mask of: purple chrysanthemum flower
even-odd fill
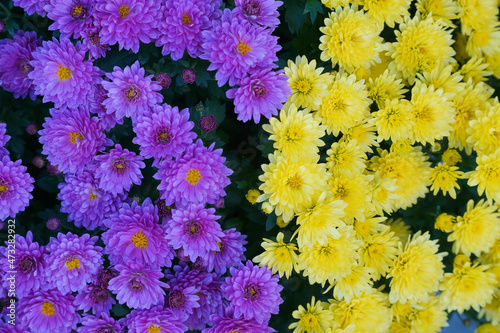
[[[105,313],[100,313],[99,316],[100,317],[86,314],[83,317],[81,321],[82,326],[77,328],[77,332],[82,333],[118,333],[122,332],[122,328],[120,324],[116,320]]]
[[[103,265],[102,248],[94,245],[98,238],[97,236],[92,237],[88,234],[84,234],[80,237],[69,232],[66,234],[58,233],[57,238],[51,237],[49,242],[46,247],[48,254],[44,255],[45,265],[44,275],[49,288],[57,288],[64,294],[76,291],[78,292],[84,289],[87,283],[92,281]]]
[[[232,171],[224,165],[225,158],[221,156],[222,150],[220,149],[213,150],[215,142],[209,148],[204,147],[201,140],[198,140],[187,148],[184,154],[175,160],[160,162],[160,168],[153,178],[160,180],[158,188],[162,198],[166,200],[167,206],[175,203],[177,207],[182,207],[192,203],[205,203],[214,204],[220,196],[225,196],[224,188],[230,183],[228,176],[232,174]]]
[[[0,158],[4,156],[5,156],[9,155],[9,151],[5,148],[5,144],[9,141],[10,137],[10,136],[6,134],[6,124],[4,123],[0,123]]]
[[[73,305],[74,297],[70,294],[63,295],[59,290],[52,289],[50,290],[40,290],[33,293],[24,298],[22,302],[19,302],[17,315],[21,324],[27,326],[32,333],[63,332],[69,332],[75,328],[80,319],[80,316]]]
[[[278,26],[280,22],[278,18],[279,14],[277,8],[281,6],[284,3],[282,1],[270,0],[235,0],[236,7],[233,11],[234,14],[240,16],[245,19],[254,24],[261,25],[265,27],[269,27],[274,30]]]
[[[5,242],[6,246],[1,248],[3,256],[1,258],[1,267],[4,272],[15,271],[15,280],[10,279],[11,275],[9,272],[2,280],[4,288],[9,289],[12,282],[15,284],[15,291],[17,299],[21,299],[29,293],[38,290],[46,282],[42,275],[44,261],[43,258],[45,251],[44,247],[33,241],[33,235],[31,231],[28,231],[25,238],[19,235],[15,235],[15,248],[8,247],[10,243]],[[15,259],[12,264],[12,259],[14,255]],[[11,253],[9,250],[15,250]],[[10,259],[7,254],[11,255]]]
[[[103,88],[101,84],[94,85],[94,92],[93,96],[89,100],[89,111],[97,115],[103,125],[105,130],[108,131],[113,128],[117,124],[123,124],[123,118],[117,119],[115,112],[107,113],[106,107],[103,103],[107,96],[107,91]]]
[[[233,229],[223,230],[224,236],[220,238],[218,245],[219,249],[215,251],[210,251],[202,260],[208,272],[214,270],[217,274],[221,275],[225,273],[228,267],[238,266],[245,258],[244,253],[245,249],[244,245],[247,244],[246,235],[244,235],[232,228]]]
[[[74,222],[77,227],[83,227],[89,230],[93,230],[96,228],[104,229],[104,220],[117,212],[126,198],[126,193],[114,194],[103,190],[98,186],[99,182],[90,171],[83,171],[77,175],[65,175],[65,181],[58,185],[60,192],[57,197],[61,202],[61,212],[69,213],[68,220]]]
[[[24,98],[29,95],[33,101],[36,97],[33,80],[27,76],[34,68],[29,62],[34,59],[32,54],[41,43],[41,39],[37,37],[36,32],[25,32],[20,30],[15,33],[13,40],[7,40],[0,45],[0,62],[3,66],[0,66],[0,85],[7,91],[12,92],[15,98]]]
[[[193,59],[201,54],[202,32],[211,28],[214,20],[220,18],[221,12],[219,8],[221,4],[220,0],[199,1],[187,0],[174,0],[172,1],[163,1],[162,8],[163,16],[158,26],[160,34],[156,42],[156,46],[163,46],[161,54],[166,55],[170,54],[173,60],[177,60],[182,58],[185,50]]]
[[[103,314],[109,314],[112,307],[116,302],[109,292],[107,288],[99,284],[93,283],[88,285],[81,291],[77,294],[74,303],[78,310],[82,310],[85,312],[92,310],[92,313],[96,315]]]
[[[59,30],[62,38],[79,38],[83,32],[87,30],[92,25],[92,16],[94,0],[50,0],[48,4],[44,8],[47,13],[47,17],[54,21],[49,27],[49,30]]]
[[[271,333],[276,331],[270,327],[265,323],[259,323],[253,319],[235,318],[231,310],[226,310],[224,316],[215,315],[211,318],[214,323],[213,327],[209,328],[203,330],[202,333],[229,333],[233,332],[244,333],[253,333],[257,332],[262,333]]]
[[[161,18],[160,1],[152,0],[97,0],[95,5],[96,19],[102,28],[100,32],[101,43],[112,45],[118,43],[120,49],[132,50],[135,54],[139,51],[140,42],[147,44],[154,40],[158,37],[157,25]]]
[[[175,254],[166,237],[166,232],[163,226],[157,223],[159,220],[157,208],[153,205],[150,198],[146,198],[141,206],[135,201],[130,205],[124,204],[117,214],[103,222],[110,228],[100,236],[105,244],[104,254],[109,254],[109,259],[112,264],[117,264],[131,261],[153,267],[170,266],[173,258]]]
[[[195,82],[197,77],[196,71],[190,68],[187,68],[183,70],[182,76],[182,80],[186,83],[191,84]]]
[[[208,133],[214,129],[215,129],[217,123],[216,122],[216,118],[212,115],[206,115],[202,117],[201,117],[198,122],[198,125],[203,131]]]
[[[38,14],[42,17],[46,15],[46,11],[42,8],[49,3],[49,0],[13,0],[13,4],[20,7],[24,9],[24,10],[28,15],[32,15],[36,12]]]
[[[130,117],[134,120],[146,111],[162,101],[163,97],[157,91],[161,91],[161,87],[156,81],[152,81],[153,75],[145,76],[145,70],[140,65],[138,60],[131,66],[126,66],[123,70],[115,65],[112,73],[105,74],[110,81],[103,80],[101,84],[107,92],[107,97],[103,102],[107,113],[115,113],[116,118],[120,119],[125,116]]]
[[[115,277],[119,274],[115,269],[110,267],[111,268],[103,268],[99,273],[96,279],[96,283],[100,285],[105,288],[107,288],[111,279]]]
[[[52,41],[46,41],[42,42],[42,46],[36,49],[32,54],[34,59],[29,64],[34,68],[27,76],[34,81],[35,89],[35,93],[43,96],[43,102],[54,102],[55,107],[58,108],[66,106],[75,108],[81,105],[87,106],[87,100],[92,95],[93,85],[99,83],[101,79],[101,71],[88,60],[84,60],[85,56],[85,52],[81,49],[81,43],[77,42],[74,46],[68,38],[58,40],[54,38]]]
[[[134,310],[125,317],[126,324],[129,333],[157,332],[180,333],[184,333],[187,329],[186,325],[183,323],[184,317],[180,317],[169,309],[160,306],[156,306],[146,310]]]
[[[203,32],[204,43],[203,44],[203,52],[199,57],[211,61],[208,70],[217,70],[215,77],[220,87],[229,81],[229,85],[233,86],[246,76],[248,72],[276,67],[273,63],[277,60],[276,52],[282,48],[277,44],[277,37],[271,35],[271,30],[258,26],[252,25],[247,21],[233,15],[229,9],[225,9],[222,16],[220,23],[215,23],[214,28]]]
[[[157,205],[158,213],[159,217],[163,218],[167,218],[170,219],[172,215],[172,210],[176,208],[175,205],[167,206],[164,199],[158,199],[155,201],[156,207]]]
[[[111,193],[120,193],[124,191],[129,191],[133,184],[139,185],[143,177],[140,170],[146,167],[143,161],[143,157],[132,152],[127,149],[123,149],[120,144],[116,144],[114,149],[111,149],[110,152],[103,155],[96,156],[95,161],[97,165],[95,175],[99,180],[99,187],[102,189]]]
[[[197,294],[200,288],[193,286],[187,286],[177,285],[170,289],[168,294],[165,298],[165,306],[171,309],[175,313],[177,313],[179,317],[186,316],[186,314],[192,314],[194,309],[200,307],[199,302],[200,298]]]
[[[120,264],[114,267],[119,271],[119,275],[109,281],[109,290],[116,294],[116,298],[120,304],[125,304],[131,308],[148,308],[158,303],[165,295],[165,291],[161,288],[168,288],[168,285],[160,280],[164,275],[159,268],[148,268],[132,261],[128,261],[124,265]]]
[[[58,229],[60,225],[60,220],[58,218],[54,217],[50,218],[49,218],[46,223],[46,226],[48,229],[53,231]]]
[[[172,215],[172,219],[167,222],[166,233],[166,237],[174,249],[178,249],[182,247],[184,251],[184,255],[189,256],[190,260],[194,262],[199,257],[204,258],[209,251],[217,251],[219,248],[217,244],[224,235],[221,229],[220,224],[216,221],[221,217],[214,215],[216,209],[212,208],[205,209],[204,204],[196,205],[192,204],[182,209],[173,210]]]
[[[179,112],[178,107],[172,107],[167,104],[153,106],[152,113],[147,113],[137,119],[137,123],[133,124],[133,129],[136,134],[132,142],[140,146],[140,154],[146,158],[167,158],[180,156],[193,141],[196,137],[195,133],[190,131],[194,126],[193,122],[189,121],[189,110],[186,108]]]
[[[162,88],[163,89],[167,89],[170,87],[172,80],[170,76],[166,73],[165,73],[161,72],[163,73],[158,73],[155,78],[155,79]]]
[[[192,287],[196,288],[196,296],[200,297],[197,302],[200,306],[190,308],[193,312],[185,312],[190,316],[185,322],[190,330],[201,330],[212,323],[209,316],[216,315],[222,315],[223,311],[223,305],[221,285],[223,280],[214,273],[202,272],[191,270],[188,265],[183,263],[173,268],[173,273],[167,271],[166,276],[169,282],[170,291],[182,290],[186,293]],[[179,309],[182,305],[182,298],[176,303]],[[166,299],[169,305],[171,300]],[[188,304],[184,304],[183,307],[188,307]]]
[[[89,59],[97,59],[105,56],[106,52],[111,49],[108,44],[102,44],[100,37],[100,28],[95,25],[95,20],[92,25],[85,30],[85,31],[81,33],[82,43],[82,50],[89,51]]]
[[[97,117],[91,117],[88,111],[82,107],[77,109],[51,109],[50,113],[52,117],[47,117],[43,125],[43,129],[39,131],[40,136],[39,140],[43,145],[42,153],[46,155],[48,160],[53,164],[57,165],[59,170],[63,172],[72,173],[80,172],[84,168],[93,160],[97,152],[104,150],[105,146],[111,145],[112,141],[105,136],[103,126]]]
[[[238,115],[237,119],[245,122],[253,118],[254,122],[257,123],[260,121],[261,115],[267,118],[277,115],[277,110],[282,108],[287,99],[291,93],[291,89],[288,85],[286,76],[282,74],[283,71],[262,70],[254,73],[244,78],[238,83],[240,87],[227,90],[226,94],[228,98],[234,99],[235,111]]]
[[[271,271],[265,267],[260,268],[248,260],[245,267],[242,263],[238,268],[230,268],[231,277],[226,278],[225,283],[222,287],[226,298],[230,301],[229,309],[232,310],[237,318],[242,316],[245,319],[253,319],[260,323],[266,323],[270,318],[272,314],[277,314],[279,310],[279,306],[283,301],[280,295],[280,291],[284,288],[279,283],[278,275],[272,275]]]
[[[31,192],[33,188],[34,179],[26,172],[27,168],[21,165],[21,159],[14,162],[11,161],[8,156],[3,156],[0,160],[0,220],[4,220],[8,217],[14,217],[18,212],[23,211],[27,207],[32,196]]]
[[[0,322],[0,333],[24,333],[28,332],[28,327],[24,326],[19,323],[18,322],[14,325],[4,322]]]

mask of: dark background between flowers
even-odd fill
[[[214,115],[217,121],[216,129],[206,134],[196,125],[194,130],[207,146],[216,141],[216,148],[222,148],[228,167],[232,169],[231,184],[226,189],[225,206],[216,211],[222,217],[219,221],[225,229],[234,227],[247,236],[246,257],[252,259],[262,251],[261,244],[263,237],[272,238],[281,230],[285,232],[286,241],[294,230],[293,223],[284,229],[278,228],[275,214],[265,215],[258,205],[252,205],[244,198],[248,190],[259,186],[258,177],[262,172],[260,164],[267,163],[267,155],[273,151],[272,144],[260,126],[268,121],[264,119],[258,124],[237,121],[232,101],[225,97],[228,86],[218,87],[213,72],[207,72],[208,62],[200,59],[193,59],[186,55],[179,62],[161,55],[161,49],[151,44],[141,46],[138,54],[123,50],[119,52],[117,45],[113,46],[106,56],[95,61],[95,65],[107,72],[111,72],[114,66],[124,67],[138,60],[148,75],[167,72],[172,78],[171,88],[161,91],[165,103],[190,110],[190,119],[195,123],[204,115]],[[62,175],[52,175],[44,168],[38,168],[32,164],[33,157],[41,155],[42,145],[38,142],[39,134],[29,135],[25,129],[28,124],[35,123],[40,130],[53,103],[42,103],[40,96],[34,101],[28,99],[15,99],[12,94],[0,88],[0,122],[7,123],[7,134],[12,137],[6,145],[13,161],[21,159],[35,181],[32,200],[27,208],[16,216],[16,233],[24,236],[29,229],[34,233],[34,240],[44,245],[59,232],[98,235],[100,230],[89,231],[83,228],[76,228],[73,223],[67,221],[67,214],[59,212],[60,204],[56,197],[59,190],[57,185],[64,180]],[[329,10],[321,5],[321,0],[285,0],[283,5],[279,8],[281,24],[272,34],[279,36],[279,43],[282,48],[278,55],[280,68],[285,67],[288,59],[294,59],[298,55],[305,55],[310,59],[316,59],[325,70],[332,70],[331,64],[319,61],[319,29]],[[433,238],[439,239],[442,251],[451,252],[451,246],[446,240],[447,235],[433,228],[434,219],[441,212],[462,214],[466,203],[471,198],[477,198],[476,188],[466,187],[466,180],[461,180],[457,200],[448,197],[428,195],[412,208],[395,213],[392,217],[402,217],[411,227],[413,231],[428,230]],[[301,303],[304,307],[313,295],[324,300],[332,297],[331,293],[323,295],[319,285],[311,286],[305,278],[295,274],[289,279],[282,278],[280,282],[284,287],[282,294],[284,302],[280,307],[280,313],[272,317],[269,325],[279,332],[288,332],[288,325],[293,321],[292,313]],[[0,33],[0,39],[9,38],[19,29],[36,32],[44,41],[59,36],[58,31],[49,31],[50,19],[36,15],[27,16],[22,9],[3,0],[0,4],[0,18],[6,25],[6,29]],[[156,186],[160,183],[151,177],[157,170],[151,167],[152,160],[146,160],[147,167],[141,171],[144,177],[140,186],[133,186],[129,194],[142,200],[149,196],[153,201],[160,197]],[[130,120],[126,119],[123,125],[118,125],[107,133],[108,137],[125,148],[138,152],[138,146],[132,143],[133,133]],[[188,85],[182,81],[181,74],[185,68],[193,68],[197,74],[196,82]],[[47,229],[45,223],[51,216],[61,219],[61,227],[55,231]],[[121,318],[130,311],[124,306],[116,304],[111,311],[115,318]],[[473,169],[475,157],[462,154],[466,171]],[[395,41],[392,29],[386,28],[381,34],[387,42]],[[325,137],[326,146],[321,149],[323,163],[325,152],[337,138]],[[495,88],[495,97],[499,92],[499,80],[492,78],[487,83]],[[426,147],[432,162],[439,161],[440,152],[434,154]],[[477,313],[470,311],[461,318],[477,318]],[[7,240],[5,227],[0,233],[0,241]],[[234,1],[225,1],[224,7],[234,8]],[[450,271],[451,261],[445,257],[446,270]],[[388,280],[383,280],[375,286],[388,285]],[[446,149],[446,139],[440,143]]]

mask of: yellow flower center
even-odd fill
[[[76,257],[72,256],[71,256],[66,259],[65,264],[67,266],[67,270],[73,269],[76,268],[80,268],[80,264],[78,259]]]
[[[55,315],[54,306],[52,303],[48,302],[44,302],[42,306],[42,314],[43,314],[47,316]]]
[[[250,47],[249,47],[248,43],[242,42],[244,41],[239,41],[238,46],[238,52],[242,55],[244,55],[251,51]]]
[[[59,64],[58,67],[57,74],[59,81],[62,81],[67,80],[71,78],[71,71],[70,69]]]
[[[311,88],[311,84],[306,80],[302,79],[303,80],[298,81],[296,85],[296,87],[298,91],[305,94],[309,92]]]
[[[318,320],[316,316],[313,314],[309,313],[305,315],[300,319],[300,323],[309,328],[315,328],[318,324]]]
[[[189,24],[193,23],[192,22],[191,19],[188,14],[184,14],[182,17],[182,23],[186,25]]]
[[[0,194],[2,194],[9,190],[9,188],[5,185],[1,183],[0,184]]]
[[[148,327],[148,333],[159,333],[161,328],[162,327],[154,326],[156,325],[152,325]]]
[[[82,8],[83,10],[82,6],[77,6],[72,10],[71,14],[73,17],[77,17],[77,16],[82,14]]]
[[[298,175],[294,175],[290,177],[286,180],[286,185],[290,186],[291,188],[296,189],[300,187],[302,183],[301,179]]]
[[[136,246],[134,247],[145,248],[148,246],[148,240],[147,238],[142,231],[139,232],[133,235],[131,242]]]
[[[376,256],[382,253],[383,251],[382,246],[379,244],[373,244],[369,246],[368,250],[371,256]]]
[[[129,13],[129,7],[124,5],[121,5],[119,8],[119,13],[121,18],[127,17]]]
[[[69,135],[70,139],[69,139],[71,143],[76,145],[77,141],[76,142],[77,138],[80,142],[83,139],[82,135],[80,133],[76,132],[70,132]]]
[[[97,198],[98,196],[97,195],[93,193],[93,189],[92,188],[89,195],[89,199],[92,200],[98,199]]]
[[[185,178],[188,182],[188,183],[192,185],[196,185],[201,177],[199,170],[195,169],[192,169],[188,171]]]
[[[488,44],[489,42],[490,37],[488,32],[482,31],[478,32],[476,32],[473,37],[473,42],[478,46],[484,46]]]

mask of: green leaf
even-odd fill
[[[304,14],[310,13],[311,21],[314,25],[318,13],[323,13],[323,7],[320,1],[318,0],[307,0],[307,1],[305,5]]]
[[[305,0],[290,2],[286,10],[285,15],[285,19],[288,24],[291,33],[298,33],[301,27],[304,20]]]

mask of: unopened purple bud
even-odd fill
[[[183,70],[182,76],[182,80],[186,83],[191,84],[195,82],[197,76],[196,72],[193,69],[187,68]]]
[[[61,173],[62,172],[58,170],[57,166],[53,165],[50,163],[48,163],[46,168],[47,168],[48,171],[53,175],[57,175]]]
[[[201,117],[199,121],[198,122],[198,126],[204,131],[208,133],[209,132],[213,130],[216,126],[216,119],[214,116],[210,115],[204,115],[206,116]]]
[[[46,221],[46,226],[49,230],[53,230],[53,231],[58,229],[60,225],[60,220],[58,218],[54,217],[51,218]]]
[[[168,74],[164,73],[158,73],[156,76],[156,80],[160,85],[162,88],[163,89],[168,89],[171,84],[172,80],[170,76]]]
[[[34,135],[38,132],[38,128],[36,124],[32,123],[28,125],[27,124],[26,131],[29,135]]]
[[[32,161],[32,164],[38,168],[42,168],[45,164],[45,162],[42,156],[35,156]]]
[[[190,260],[189,256],[185,256],[184,253],[184,252],[183,248],[180,248],[177,252],[177,256],[181,261],[185,262],[189,262]]]
[[[219,197],[221,198],[218,198],[215,204],[215,208],[219,209],[220,208],[224,207],[225,202],[223,197]]]
[[[206,269],[206,266],[205,266],[200,258],[201,257],[198,257],[193,264],[192,267],[194,270],[203,271]]]
[[[6,26],[3,20],[0,20],[0,33],[4,31],[6,27]]]
[[[166,217],[168,218],[172,216],[172,209],[175,209],[175,203],[169,206],[166,205],[165,200],[166,199],[159,199],[155,201],[156,206],[157,204],[158,211],[158,215],[161,217]]]

